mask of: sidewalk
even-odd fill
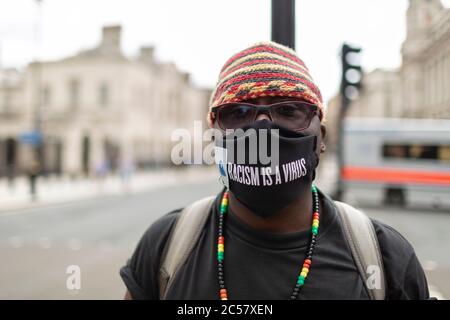
[[[20,177],[15,180],[13,188],[9,186],[6,179],[0,179],[0,214],[7,212],[53,204],[60,204],[99,196],[124,194],[143,191],[154,188],[193,182],[202,182],[218,178],[217,168],[213,166],[193,166],[185,168],[167,168],[136,172],[126,182],[118,175],[110,175],[103,179],[87,178],[72,179],[68,177],[55,177],[39,178],[37,184],[37,193],[36,200],[32,201],[30,193],[30,187],[25,177]],[[335,157],[332,153],[322,157],[315,182],[320,189],[327,194],[331,194],[335,188],[337,168],[335,162]]]
[[[51,177],[38,179],[36,200],[32,202],[28,180],[24,177],[20,177],[15,180],[13,187],[10,187],[5,179],[0,179],[0,214],[12,211],[53,204],[59,204],[101,196],[110,195],[118,195],[143,191],[155,188],[179,184],[197,182],[202,182],[214,179],[217,175],[215,167],[200,166],[193,166],[186,168],[169,168],[147,171],[136,172],[127,180],[122,179],[119,175],[112,175],[108,176],[103,179],[81,178],[72,180],[68,177]]]

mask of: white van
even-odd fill
[[[344,141],[344,154],[342,174],[345,198],[358,203],[373,204],[392,204],[411,207],[423,206],[450,210],[450,120],[375,118],[350,118],[345,120]]]

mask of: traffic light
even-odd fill
[[[362,69],[359,63],[359,55],[362,49],[357,47],[353,47],[349,45],[344,43],[342,47],[341,53],[342,65],[342,78],[341,83],[340,92],[344,101],[345,101],[344,105],[347,105],[349,101],[355,99],[358,95],[359,90],[361,87],[362,73]]]

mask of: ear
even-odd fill
[[[320,150],[322,154],[325,151],[326,147],[324,141],[326,134],[327,130],[325,125],[323,124],[321,124],[321,143]]]
[[[321,124],[321,131],[322,137],[320,138],[324,139],[326,135],[327,131],[326,126],[323,124]]]
[[[208,112],[207,117],[207,123],[209,128],[214,128],[215,118],[214,119],[214,114],[212,112]]]

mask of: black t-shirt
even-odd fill
[[[242,221],[230,210],[226,217],[224,230],[226,246],[224,264],[224,273],[229,299],[289,299],[298,277],[309,242],[310,230],[285,234],[278,234],[256,230]],[[321,212],[321,222],[311,268],[304,285],[300,291],[298,299],[369,299],[362,279],[355,265],[341,228],[334,206],[329,198],[320,193]],[[219,288],[217,272],[217,232],[219,207],[222,191],[218,196],[199,240],[185,263],[180,270],[172,286],[167,294],[167,299],[219,299]],[[429,294],[425,275],[412,247],[404,237],[391,227],[372,219],[381,249],[387,285],[386,299],[428,299]],[[133,299],[159,299],[158,279],[157,277],[160,266],[160,258],[180,209],[165,215],[150,226],[141,239],[132,257],[120,271],[121,276]]]

